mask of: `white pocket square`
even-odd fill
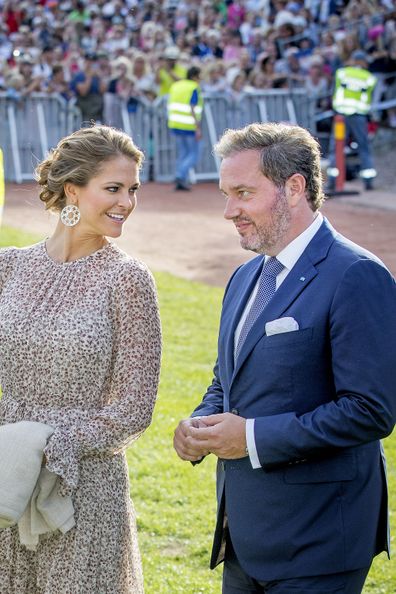
[[[265,331],[267,336],[270,336],[276,334],[294,331],[299,330],[299,325],[297,321],[292,317],[285,317],[277,319],[267,322],[265,325]]]

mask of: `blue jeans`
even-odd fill
[[[176,161],[176,179],[186,183],[188,180],[188,173],[191,168],[195,168],[199,158],[200,148],[200,141],[192,134],[175,134],[177,158]]]
[[[346,138],[350,136],[358,143],[358,151],[360,163],[360,171],[374,169],[373,162],[368,136],[368,120],[366,115],[354,114],[353,115],[345,116]],[[331,168],[336,167],[334,131],[332,131],[329,148],[329,164]]]

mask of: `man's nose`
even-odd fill
[[[240,212],[240,209],[238,205],[236,200],[231,197],[227,197],[226,203],[224,211],[224,218],[228,220],[234,219],[235,217],[239,216]]]

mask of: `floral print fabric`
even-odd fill
[[[139,594],[144,592],[133,508],[129,496],[129,480],[124,450],[127,445],[139,437],[150,423],[158,385],[161,343],[157,301],[152,276],[143,264],[129,257],[112,243],[91,255],[71,262],[57,263],[46,252],[45,241],[27,248],[8,248],[0,250],[0,383],[4,392],[0,404],[0,424],[28,420],[44,422],[56,428],[45,449],[47,468],[61,476],[61,493],[72,495],[77,526],[64,535],[58,532],[42,539],[35,553],[20,546],[16,527],[0,531],[0,594]]]

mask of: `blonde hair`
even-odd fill
[[[37,167],[35,171],[35,177],[41,189],[39,197],[45,204],[46,210],[61,211],[66,204],[66,198],[64,190],[65,183],[70,182],[81,187],[86,186],[92,178],[96,176],[104,163],[118,156],[125,156],[135,161],[140,169],[144,159],[144,155],[127,134],[117,129],[102,125],[95,125],[89,128],[83,128],[74,132],[68,136],[61,139],[59,143]]]
[[[112,63],[112,74],[116,75],[120,66],[124,66],[126,70],[126,74],[127,78],[131,78],[132,76],[132,61],[128,58],[124,56],[118,56]]]
[[[227,130],[214,147],[215,154],[224,159],[236,153],[248,150],[257,150],[260,154],[260,169],[263,175],[273,182],[279,189],[283,189],[287,180],[295,173],[299,173],[305,178],[307,199],[311,209],[315,211],[319,209],[324,199],[322,184],[322,177],[320,161],[320,148],[318,143],[308,131],[302,127],[279,123],[253,123],[241,129]]]

